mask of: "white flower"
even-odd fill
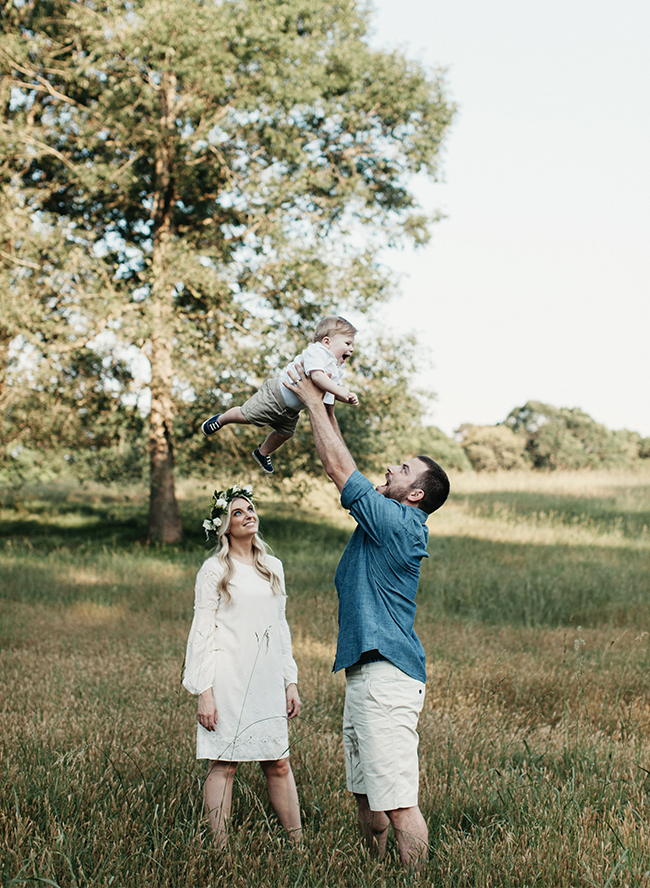
[[[240,489],[238,484],[234,484],[231,489],[233,494],[239,492]]]
[[[215,506],[220,509],[223,509],[227,507],[227,501],[224,497],[221,497],[215,501]]]
[[[248,496],[252,495],[253,489],[251,484],[247,485],[242,488],[242,492],[248,495]]]
[[[206,536],[209,536],[209,532],[216,532],[218,528],[221,524],[221,519],[217,517],[213,519],[205,519],[202,524],[203,529],[206,531]]]

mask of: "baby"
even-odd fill
[[[342,364],[352,355],[356,328],[342,317],[330,316],[321,320],[316,328],[313,342],[287,366],[280,377],[266,380],[258,391],[241,406],[233,407],[206,420],[201,427],[203,435],[210,436],[229,423],[270,426],[273,430],[252,455],[265,473],[270,474],[274,471],[270,455],[293,436],[300,412],[305,406],[296,395],[282,384],[291,382],[288,372],[296,363],[303,364],[306,374],[318,388],[324,390],[323,401],[332,412],[336,400],[356,406],[359,402],[357,396],[342,385]]]

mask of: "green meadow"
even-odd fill
[[[430,827],[430,855],[420,879],[402,871],[393,841],[384,862],[369,859],[356,833],[354,804],[345,787],[340,728],[345,680],[331,672],[337,624],[333,575],[352,526],[325,484],[300,504],[263,487],[258,491],[263,534],[285,566],[294,652],[300,670],[301,718],[291,727],[292,759],[303,810],[306,843],[299,852],[286,843],[268,804],[259,767],[247,764],[238,771],[231,838],[226,852],[214,848],[200,808],[205,765],[194,760],[195,700],[180,686],[185,644],[191,620],[194,577],[206,553],[200,529],[214,485],[181,484],[181,504],[188,537],[179,547],[145,546],[147,502],[143,489],[53,486],[5,494],[0,512],[1,627],[0,662],[0,819],[3,886],[288,886],[398,886],[416,884],[478,888],[650,885],[650,473],[646,473],[458,474],[449,503],[430,519],[430,557],[423,565],[416,627],[427,652],[429,681],[420,727],[421,807]]]

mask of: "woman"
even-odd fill
[[[295,718],[302,707],[297,688],[297,668],[292,655],[290,634],[285,615],[286,598],[282,563],[270,554],[258,534],[258,519],[250,486],[240,488],[236,485],[221,493],[215,493],[211,516],[203,525],[208,537],[215,537],[217,545],[197,574],[195,590],[195,612],[187,647],[184,686],[198,698],[197,758],[209,760],[204,792],[205,811],[220,848],[226,844],[234,777],[239,761],[259,761],[267,781],[270,801],[290,839],[298,845],[302,833],[298,797],[289,759],[287,718]]]

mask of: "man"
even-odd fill
[[[449,493],[449,481],[443,469],[430,458],[421,455],[399,465],[388,466],[384,484],[374,489],[370,481],[357,471],[332,412],[324,406],[319,391],[308,378],[298,378],[297,372],[290,387],[309,410],[316,448],[326,472],[341,493],[341,502],[358,524],[340,560],[335,579],[339,602],[339,630],[334,671],[346,669],[346,695],[343,730],[347,785],[356,797],[360,829],[373,854],[384,855],[389,826],[393,825],[403,866],[419,868],[427,857],[428,828],[418,806],[419,768],[417,722],[423,705],[426,676],[424,650],[413,628],[421,559],[427,556],[427,515],[442,506]]]

